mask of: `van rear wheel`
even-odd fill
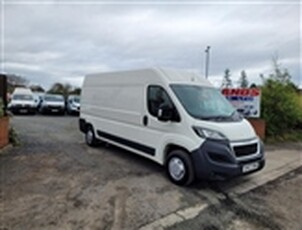
[[[185,151],[181,150],[173,150],[168,156],[166,164],[166,169],[169,179],[174,183],[178,185],[187,185],[191,184],[194,180],[194,170],[191,158]]]
[[[94,131],[92,126],[88,126],[87,130],[85,134],[85,138],[86,144],[92,147],[97,145],[97,139],[96,139]]]

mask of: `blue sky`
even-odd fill
[[[211,45],[209,78],[213,84],[219,86],[225,69],[230,68],[233,82],[237,82],[241,71],[245,70],[250,82],[260,83],[259,73],[268,74],[272,71],[272,57],[277,56],[283,68],[287,68],[296,84],[302,86],[300,65],[301,43],[301,3],[297,1],[260,1],[252,3],[248,1],[142,1],[138,2],[124,1],[113,2],[95,1],[15,1],[1,0],[1,72],[14,73],[25,76],[33,83],[37,83],[47,88],[53,83],[58,81],[80,86],[84,75],[97,72],[144,68],[152,66],[185,69],[204,75],[205,63],[205,49],[207,45]]]

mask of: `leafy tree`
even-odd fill
[[[233,84],[232,85],[232,81],[230,77],[231,76],[230,71],[228,68],[224,71],[224,74],[223,79],[221,87],[224,88],[231,88]]]
[[[81,93],[81,88],[79,87],[75,88],[70,92],[70,94],[75,95],[80,95]]]
[[[253,82],[250,86],[250,88],[257,88],[257,85],[254,83]]]
[[[263,75],[264,84],[262,88],[261,115],[266,122],[267,126],[267,135],[276,137],[277,136],[282,136],[299,125],[302,121],[302,109],[299,103],[299,98],[298,94],[296,90],[293,86],[294,85],[290,80],[290,75],[286,69],[281,69],[279,64],[273,59],[274,71],[266,79]]]
[[[69,84],[56,83],[54,84],[53,84],[51,88],[47,91],[47,93],[52,94],[59,94],[63,95],[66,100],[69,94],[72,89],[72,86]]]
[[[44,93],[45,91],[43,87],[39,85],[31,85],[30,88],[33,92],[40,92]]]
[[[7,77],[7,88],[9,93],[12,93],[16,87],[25,87],[27,86],[29,82],[25,77],[13,74],[8,74],[6,75]]]
[[[243,69],[243,71],[241,71],[241,75],[239,80],[239,84],[241,88],[247,88],[249,84],[246,73]]]
[[[287,69],[281,69],[281,64],[278,62],[278,58],[277,57],[273,57],[272,62],[273,62],[274,72],[269,75],[269,79],[270,78],[274,80],[279,81],[279,82],[287,84],[291,82],[291,78],[290,74],[289,74]]]

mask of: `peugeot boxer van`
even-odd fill
[[[93,146],[101,141],[110,143],[135,153],[165,166],[168,176],[173,183],[180,185],[188,185],[195,179],[210,179],[219,180],[247,174],[260,170],[264,167],[265,161],[263,145],[250,124],[236,110],[225,98],[218,89],[214,88],[207,80],[192,73],[182,71],[156,68],[140,70],[86,75],[83,85],[81,99],[81,107],[79,123],[80,129],[85,135],[86,144]]]

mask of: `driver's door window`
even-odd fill
[[[148,109],[150,114],[156,117],[157,117],[157,115],[159,107],[163,105],[168,106],[171,108],[173,108],[174,107],[168,95],[164,89],[162,87],[158,86],[149,86],[148,89],[148,96],[147,94],[148,102]]]

